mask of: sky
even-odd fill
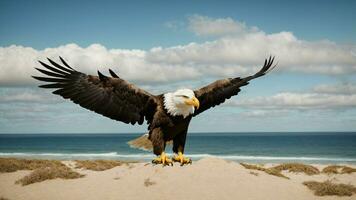
[[[275,56],[278,63],[277,68],[268,75],[253,81],[236,96],[222,104],[201,114],[193,119],[189,128],[189,132],[291,132],[314,131],[356,131],[356,22],[356,2],[343,0],[337,1],[210,1],[61,1],[35,1],[2,0],[0,7],[0,133],[145,133],[148,125],[129,125],[109,119],[85,109],[46,90],[37,87],[40,83],[30,78],[38,74],[33,67],[40,67],[38,60],[46,61],[46,56],[58,62],[60,55],[74,68],[88,74],[95,74],[97,69],[107,74],[109,67],[117,72],[119,76],[154,94],[170,92],[180,88],[198,89],[218,79],[252,75],[262,66],[264,59],[271,55]]]

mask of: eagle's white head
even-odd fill
[[[175,116],[183,116],[184,118],[194,113],[196,107],[198,109],[200,104],[193,91],[189,89],[180,89],[172,93],[168,93],[164,94],[164,106],[170,115]]]

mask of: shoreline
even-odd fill
[[[123,163],[117,165],[116,161],[107,165],[108,169],[96,171],[98,165],[93,166],[92,160],[87,163],[83,162],[81,168],[76,168],[77,164],[74,160],[59,161],[64,165],[79,174],[84,175],[71,179],[64,179],[56,178],[30,184],[23,186],[14,182],[29,174],[33,171],[23,170],[6,173],[0,173],[0,198],[12,200],[21,200],[70,199],[134,199],[213,199],[273,199],[277,200],[281,199],[356,199],[356,194],[349,196],[317,196],[303,183],[307,181],[324,182],[328,180],[336,184],[350,184],[356,186],[356,173],[344,174],[330,174],[320,173],[312,175],[308,175],[303,172],[291,172],[282,169],[280,173],[289,179],[269,174],[262,170],[248,169],[236,162],[209,157],[204,158],[182,167],[178,165],[163,167],[159,165],[153,165],[149,162]],[[265,169],[277,166],[276,162],[257,166]],[[329,165],[317,164],[312,166],[321,171]],[[356,165],[346,165],[355,169]],[[90,166],[92,170],[85,168]]]
[[[241,162],[247,162],[259,164],[267,164],[272,163],[272,164],[296,162],[300,163],[322,165],[330,165],[334,164],[339,165],[356,165],[356,158],[325,157],[287,156],[261,156],[239,155],[224,155],[202,154],[187,154],[185,155],[195,161],[206,158],[212,158],[223,159],[229,161],[240,163]],[[100,153],[19,153],[8,153],[0,152],[0,158],[7,158],[30,159],[39,159],[58,160],[62,161],[71,160],[95,160],[99,159],[108,160],[120,160],[130,161],[149,162],[156,157],[150,152],[145,153],[131,154],[117,154],[116,152]],[[168,156],[172,156],[174,153],[167,153]]]
[[[320,135],[302,133],[298,134],[287,134],[283,135],[274,133],[243,134],[237,133],[203,133],[199,134],[190,134],[187,139],[186,152],[186,156],[194,160],[198,160],[210,156],[215,156],[223,159],[241,162],[266,163],[299,162],[317,164],[356,164],[356,138],[354,134],[325,133]],[[141,160],[149,162],[155,157],[151,152],[145,152],[141,150],[132,148],[126,143],[136,138],[134,135],[110,134],[111,135],[99,134],[90,135],[86,134],[65,134],[59,135],[41,134],[33,135],[13,135],[1,136],[0,143],[1,149],[0,156],[48,159],[70,160],[73,159],[104,159],[127,160]],[[171,153],[171,148],[169,144],[166,148],[166,153]]]

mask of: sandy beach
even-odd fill
[[[184,200],[195,199],[213,200],[220,199],[240,199],[251,200],[264,199],[279,200],[292,199],[296,200],[301,199],[321,199],[325,200],[332,199],[356,199],[356,195],[339,197],[340,196],[317,196],[302,183],[305,181],[321,181],[330,180],[334,183],[340,183],[356,185],[356,173],[346,174],[328,174],[307,175],[303,173],[298,173],[283,171],[283,174],[290,179],[273,176],[262,171],[247,169],[238,163],[215,158],[204,158],[189,165],[181,167],[177,164],[172,167],[168,166],[164,167],[147,163],[130,163],[119,166],[103,171],[96,171],[74,168],[76,162],[72,161],[61,161],[75,171],[85,175],[84,177],[75,179],[54,179],[22,186],[21,184],[15,184],[16,181],[32,172],[31,171],[23,170],[7,173],[0,173],[0,198],[11,200],[75,200],[79,199],[94,200],[102,199],[111,200],[131,200],[186,199]],[[321,170],[326,166],[323,165],[312,165]]]

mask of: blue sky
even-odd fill
[[[294,2],[272,1],[198,1],[183,3],[179,1],[61,1],[0,1],[0,116],[0,133],[43,133],[132,132],[144,132],[146,126],[132,126],[110,120],[91,112],[51,94],[50,91],[36,88],[37,83],[29,78],[37,64],[36,60],[48,57],[55,59],[60,55],[66,58],[69,63],[87,73],[94,73],[96,69],[104,70],[110,67],[119,72],[122,77],[154,93],[171,91],[181,87],[199,88],[218,78],[249,75],[254,72],[262,63],[265,57],[271,54],[276,55],[279,62],[279,68],[269,75],[253,82],[236,97],[222,106],[212,109],[192,121],[190,132],[217,131],[356,131],[356,46],[355,1],[302,1]]]
[[[173,31],[164,27],[165,23],[172,21],[184,22],[187,16],[197,14],[217,18],[229,17],[258,27],[268,33],[278,32],[287,30],[306,40],[312,40],[327,39],[344,43],[355,42],[356,36],[356,29],[354,20],[356,16],[354,10],[356,6],[355,1],[300,1],[296,2],[284,1],[246,1],[242,2],[236,1],[196,1],[185,3],[178,1],[64,1],[19,1],[0,1],[0,22],[4,28],[0,29],[0,45],[5,46],[13,44],[28,46],[38,49],[57,46],[73,42],[85,46],[95,43],[99,43],[109,48],[132,48],[147,49],[157,46],[172,46],[196,41],[201,39],[186,31]]]

